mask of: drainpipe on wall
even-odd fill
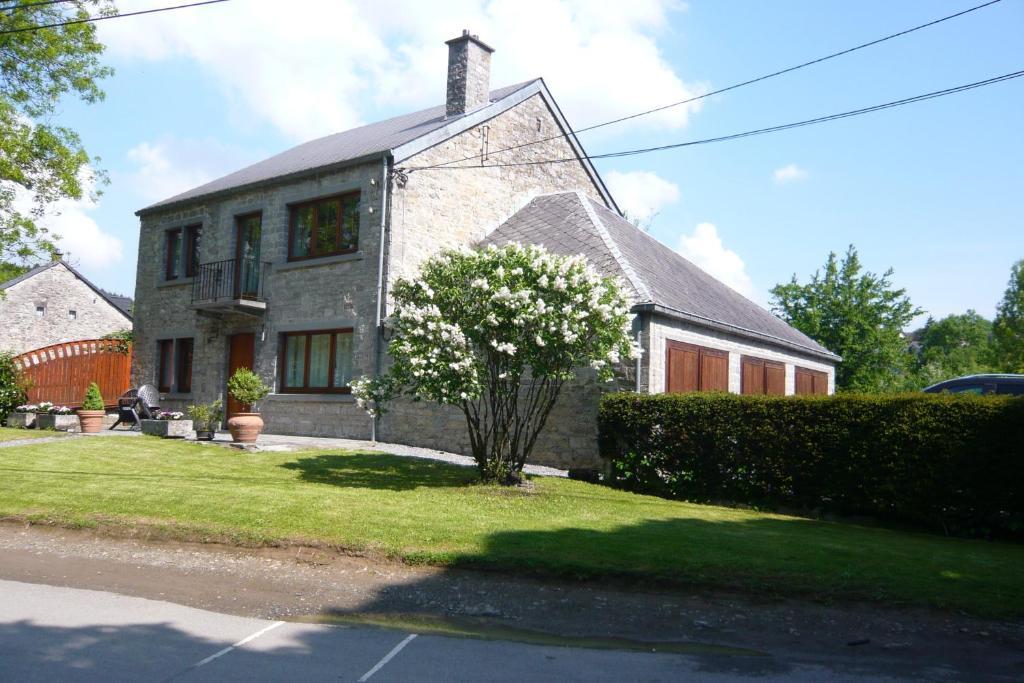
[[[641,383],[642,363],[643,354],[642,339],[642,331],[638,330],[636,334],[636,340],[637,352],[635,361],[636,365],[636,370],[635,391],[640,394],[642,385]]]
[[[380,184],[381,197],[378,274],[376,294],[375,337],[374,364],[374,376],[379,377],[381,373],[381,367],[383,335],[382,323],[385,253],[386,249],[385,240],[389,191],[389,158],[386,153],[382,158],[382,174]],[[376,437],[378,417],[376,415],[371,418],[371,441],[376,443]]]

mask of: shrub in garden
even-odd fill
[[[269,393],[270,389],[255,372],[247,368],[238,368],[228,381],[228,393],[249,410],[254,411],[253,404],[264,398]]]
[[[101,411],[105,409],[105,404],[97,383],[93,382],[88,386],[83,399],[82,410],[91,411]]]
[[[0,351],[0,419],[5,418],[7,414],[13,412],[16,408],[27,399],[25,383],[18,369],[15,365],[11,354]]]
[[[449,251],[424,263],[417,280],[398,280],[393,291],[395,311],[388,323],[394,334],[387,348],[394,362],[383,377],[353,381],[353,394],[372,415],[382,412],[391,398],[402,395],[458,408],[465,418],[474,457],[484,482],[516,483],[564,383],[573,378],[577,368],[592,366],[602,379],[612,379],[612,366],[633,353],[626,302],[617,281],[601,277],[583,258],[552,255],[541,247],[512,244],[475,251]]]
[[[722,501],[774,508],[783,507],[845,515],[861,515],[963,535],[1024,537],[1024,398],[940,395],[936,394],[876,395],[843,394],[832,397],[772,397],[698,393],[648,396],[622,393],[603,397],[599,419],[601,454],[610,461],[612,485],[662,496],[704,502]]]

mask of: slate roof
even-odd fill
[[[55,260],[34,267],[21,275],[0,284],[0,291],[5,290],[55,266],[62,265],[109,304],[119,310],[129,320],[133,320],[130,312],[133,301],[130,297],[126,297],[109,293],[95,285],[83,275],[68,263],[62,260]]]
[[[539,244],[556,253],[565,255],[584,254],[601,272],[621,277],[635,305],[634,310],[653,310],[750,338],[837,361],[838,356],[710,275],[600,203],[578,192],[566,192],[536,197],[486,237],[480,245],[515,242]]]
[[[391,150],[450,124],[453,119],[445,117],[445,104],[433,107],[326,136],[304,143],[249,166],[144,208],[140,213],[175,203],[277,179],[326,167],[334,166]],[[528,81],[494,90],[490,94],[491,102],[497,102],[540,79]]]

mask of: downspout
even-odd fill
[[[635,362],[635,370],[636,374],[635,383],[635,392],[640,394],[642,387],[641,377],[642,371],[642,362],[644,353],[642,345],[643,323],[643,313],[638,313],[636,319],[637,324],[636,339],[636,346],[637,350]]]
[[[389,156],[386,152],[382,157],[382,175],[380,185],[381,196],[378,273],[376,293],[375,338],[374,361],[374,377],[379,377],[381,373],[383,333],[382,323],[385,253],[386,249],[385,240],[390,189],[389,182]],[[378,417],[374,415],[371,419],[371,441],[376,443],[376,437]]]

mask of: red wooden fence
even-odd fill
[[[57,344],[30,351],[15,357],[14,362],[29,382],[28,399],[30,403],[49,401],[57,405],[80,407],[86,390],[91,381],[97,383],[107,406],[116,406],[118,397],[130,388],[131,350],[125,351],[125,343],[120,340],[83,340]]]

